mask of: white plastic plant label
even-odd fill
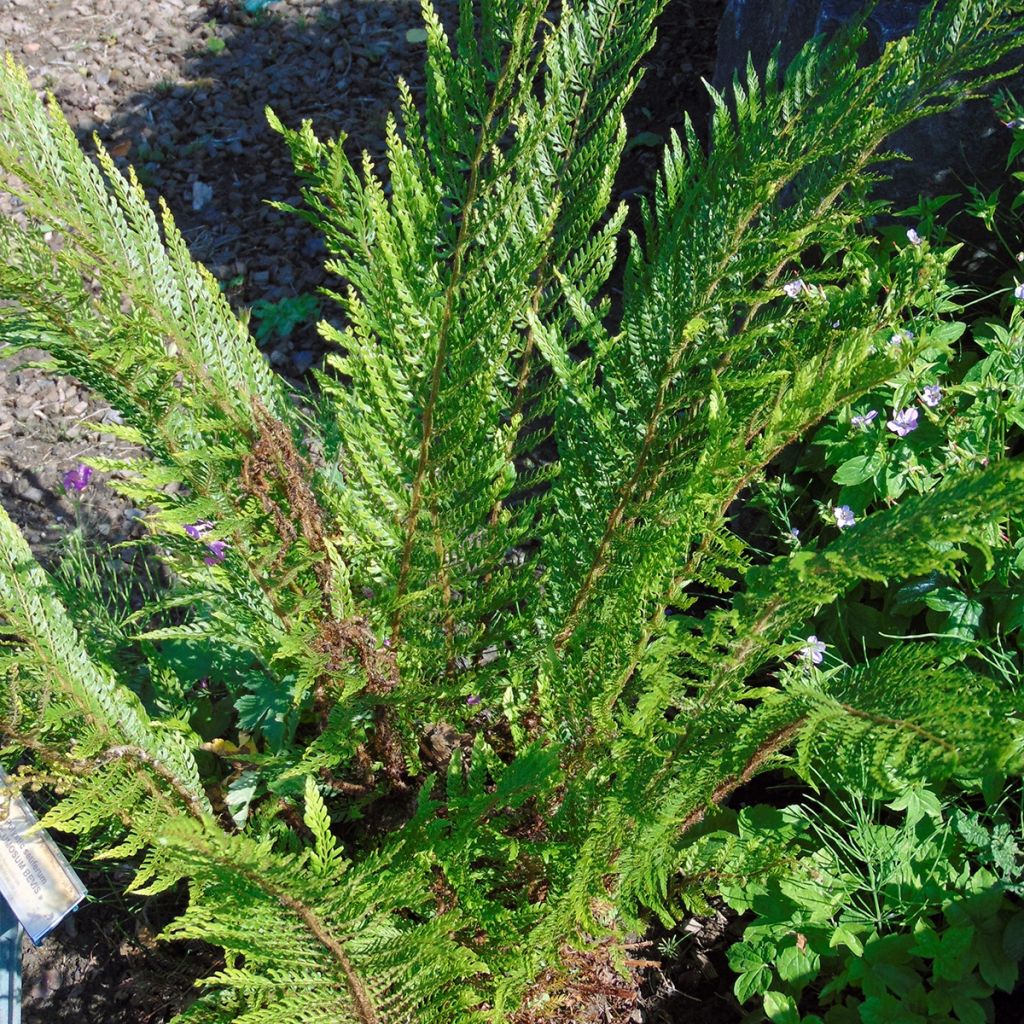
[[[22,795],[9,786],[6,774],[0,768],[0,892],[32,941],[37,944],[69,913],[81,903],[87,891],[75,872],[47,833],[43,829],[28,834],[38,819]]]

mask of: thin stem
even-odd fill
[[[778,730],[770,736],[756,749],[739,775],[731,776],[721,781],[713,792],[707,804],[694,808],[683,820],[678,829],[678,835],[683,835],[704,819],[709,810],[714,809],[737,789],[751,780],[770,757],[785,747],[799,732],[806,722],[806,717],[801,717]]]

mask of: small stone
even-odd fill
[[[197,180],[192,183],[192,210],[197,211],[201,210],[213,199],[213,188],[202,182]]]
[[[39,504],[44,500],[45,496],[44,492],[40,489],[30,484],[26,484],[20,488],[15,483],[15,492],[24,500],[33,504]]]
[[[315,357],[313,352],[307,350],[303,350],[295,353],[292,357],[292,362],[297,374],[301,375],[306,373],[312,365]]]

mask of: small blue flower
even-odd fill
[[[822,664],[827,645],[812,634],[807,639],[805,645],[800,651],[800,657],[804,660],[816,665]]]
[[[906,233],[906,237],[911,244],[918,247],[922,242],[922,238],[914,228],[909,228]]]
[[[873,409],[862,415],[856,415],[852,417],[851,422],[853,426],[864,429],[878,416],[878,411]]]
[[[199,540],[213,529],[213,523],[206,520],[199,520],[194,523],[186,524],[183,528],[185,533],[194,540]]]
[[[1018,300],[1024,301],[1024,283],[1018,283],[1014,290],[1014,297]]]
[[[87,488],[93,474],[93,468],[80,463],[77,467],[65,473],[62,480],[65,491],[69,493],[73,491],[80,494]]]
[[[917,428],[918,424],[918,412],[916,408],[910,407],[896,412],[893,419],[887,422],[887,428],[901,437],[904,437]]]
[[[472,694],[466,697],[466,703],[469,707],[476,706],[480,704],[482,700],[479,696]]]
[[[229,544],[222,540],[215,540],[208,544],[207,547],[210,554],[204,558],[204,563],[209,566],[219,564],[224,561]]]
[[[833,508],[833,514],[836,524],[839,529],[843,529],[855,525],[856,520],[852,509],[847,505]]]
[[[921,397],[922,402],[930,408],[936,408],[940,403],[943,396],[940,386],[936,384],[932,384],[924,387]]]
[[[912,340],[914,337],[914,332],[907,330],[893,332],[888,341],[888,346],[893,350],[898,350],[902,346],[903,342]]]
[[[798,298],[800,294],[808,289],[804,281],[800,277],[788,282],[783,285],[783,291],[790,299],[794,299]]]

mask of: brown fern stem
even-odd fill
[[[742,771],[738,775],[730,776],[720,782],[713,791],[707,804],[692,809],[683,820],[678,829],[680,837],[704,819],[709,810],[715,809],[737,789],[751,780],[770,757],[788,745],[796,736],[807,722],[805,715],[778,730],[761,743],[748,760]]]

